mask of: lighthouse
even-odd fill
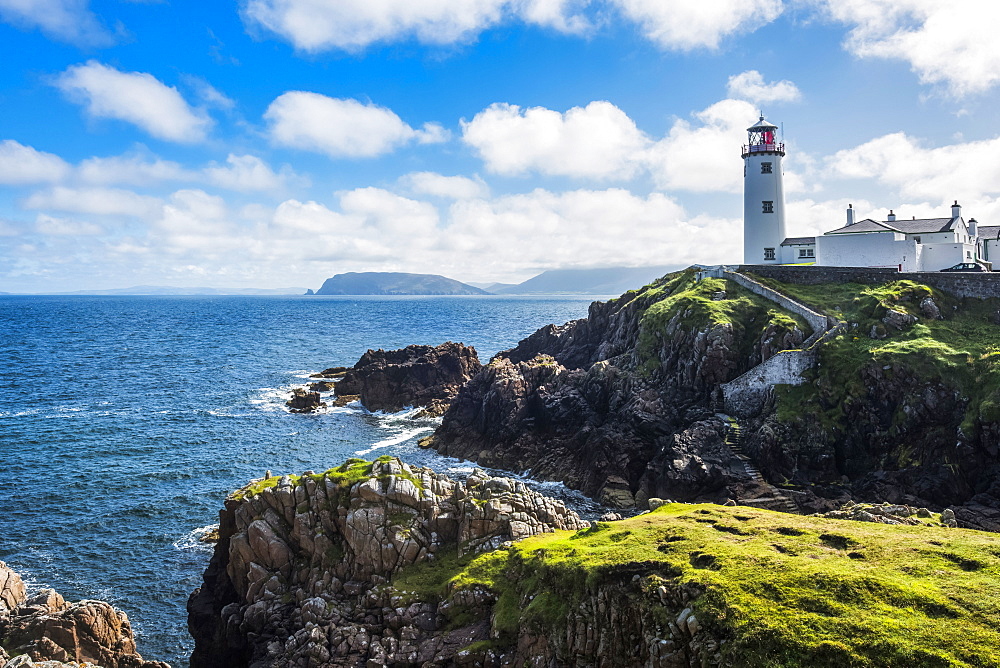
[[[784,144],[778,142],[776,136],[777,126],[766,121],[761,114],[759,121],[748,129],[748,144],[742,147],[742,156],[744,160],[744,264],[778,264],[781,260],[781,244],[786,239],[785,208],[782,175],[782,159],[785,155]]]

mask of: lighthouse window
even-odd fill
[[[764,248],[764,261],[772,260],[776,260],[775,252],[775,248]]]
[[[772,173],[772,162],[761,162],[761,174],[768,174]]]
[[[762,201],[762,213],[773,213],[773,207],[774,201]]]

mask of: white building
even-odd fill
[[[776,141],[777,126],[767,123],[761,115],[759,122],[748,128],[748,144],[743,147],[742,154],[744,161],[744,264],[782,264],[781,243],[786,238],[782,159],[785,155],[784,144]]]
[[[856,222],[854,209],[848,204],[846,225],[830,231],[818,237],[786,237],[782,160],[785,154],[784,145],[775,140],[776,126],[767,122],[762,115],[759,122],[748,128],[749,142],[741,151],[744,162],[744,264],[807,264],[849,267],[893,267],[905,272],[918,271],[938,271],[964,263],[979,263],[989,268],[993,260],[1000,260],[1000,226],[979,226],[975,219],[965,220],[961,214],[961,207],[956,200],[948,217],[924,219],[900,219],[891,211],[886,221],[867,219]]]

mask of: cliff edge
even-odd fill
[[[799,317],[731,282],[717,279],[696,280],[693,269],[669,275],[644,288],[607,302],[592,304],[587,318],[539,330],[508,351],[497,354],[478,375],[461,388],[431,442],[441,454],[472,459],[492,467],[529,472],[535,478],[558,480],[612,506],[644,508],[649,498],[723,502],[728,498],[753,499],[768,495],[726,444],[730,425],[718,416],[719,386],[783,350],[799,346],[812,331]]]

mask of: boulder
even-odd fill
[[[290,399],[286,403],[292,413],[310,413],[320,408],[325,407],[326,404],[322,402],[319,392],[311,392],[301,388],[295,388]]]

